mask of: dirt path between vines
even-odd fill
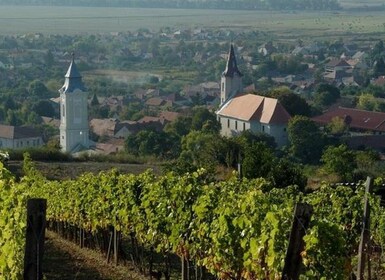
[[[46,280],[90,280],[143,280],[148,279],[137,272],[131,267],[121,265],[115,266],[111,264],[107,264],[104,256],[101,254],[92,250],[86,249],[82,249],[76,245],[68,241],[61,238],[53,232],[47,231],[46,235],[44,259],[43,264],[43,273]]]

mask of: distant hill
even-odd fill
[[[136,7],[159,8],[194,8],[227,9],[280,10],[338,10],[342,8],[337,0],[266,0],[234,0],[230,1],[226,0],[0,0],[0,5],[45,5],[78,6],[96,6],[119,7]]]

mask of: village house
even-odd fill
[[[29,127],[22,126],[22,127],[18,126],[0,125],[0,149],[17,149],[35,147],[39,147],[43,145],[43,141],[42,136],[36,129]]]
[[[342,138],[351,148],[356,148],[367,147],[383,151],[385,148],[385,113],[362,110],[352,108],[338,107],[337,108],[333,108],[321,115],[313,118],[315,122],[322,126],[326,126],[334,121],[341,119],[346,126],[347,132]]]

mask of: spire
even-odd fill
[[[71,63],[65,76],[65,78],[81,78],[81,76],[77,68],[75,61],[75,55],[73,51],[72,54],[72,58]]]
[[[234,74],[236,74],[241,77],[242,76],[243,76],[241,72],[239,70],[237,66],[237,64],[234,49],[233,44],[231,44],[228,58],[225,71],[221,74],[224,76],[229,77],[234,77]]]
[[[80,73],[77,68],[75,61],[75,57],[74,53],[72,53],[72,57],[70,65],[65,75],[65,82],[62,88],[60,89],[65,93],[72,92],[76,89],[81,89],[79,90],[85,91],[85,87],[84,87]]]

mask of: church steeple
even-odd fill
[[[233,78],[234,76],[234,74],[236,74],[241,77],[242,76],[243,76],[242,74],[239,70],[237,66],[237,63],[234,50],[233,44],[231,44],[227,62],[225,71],[221,74],[224,76]]]
[[[221,94],[220,107],[224,104],[231,98],[236,94],[243,91],[242,80],[242,73],[238,70],[233,44],[231,44],[226,66],[225,70],[222,74],[221,79]]]
[[[74,59],[74,55],[72,55],[72,59],[69,67],[65,75],[65,81],[63,86],[59,89],[60,97],[60,113],[61,117],[60,128],[60,144],[63,151],[72,153],[89,148],[89,137],[88,114],[87,108],[88,102],[88,94],[82,81],[82,78],[78,70]]]
[[[65,82],[61,90],[65,93],[72,92],[76,89],[78,89],[84,91],[86,90],[82,81],[82,77],[80,73],[77,68],[77,66],[75,62],[75,56],[73,52],[72,54],[72,59],[69,67],[65,75]]]

